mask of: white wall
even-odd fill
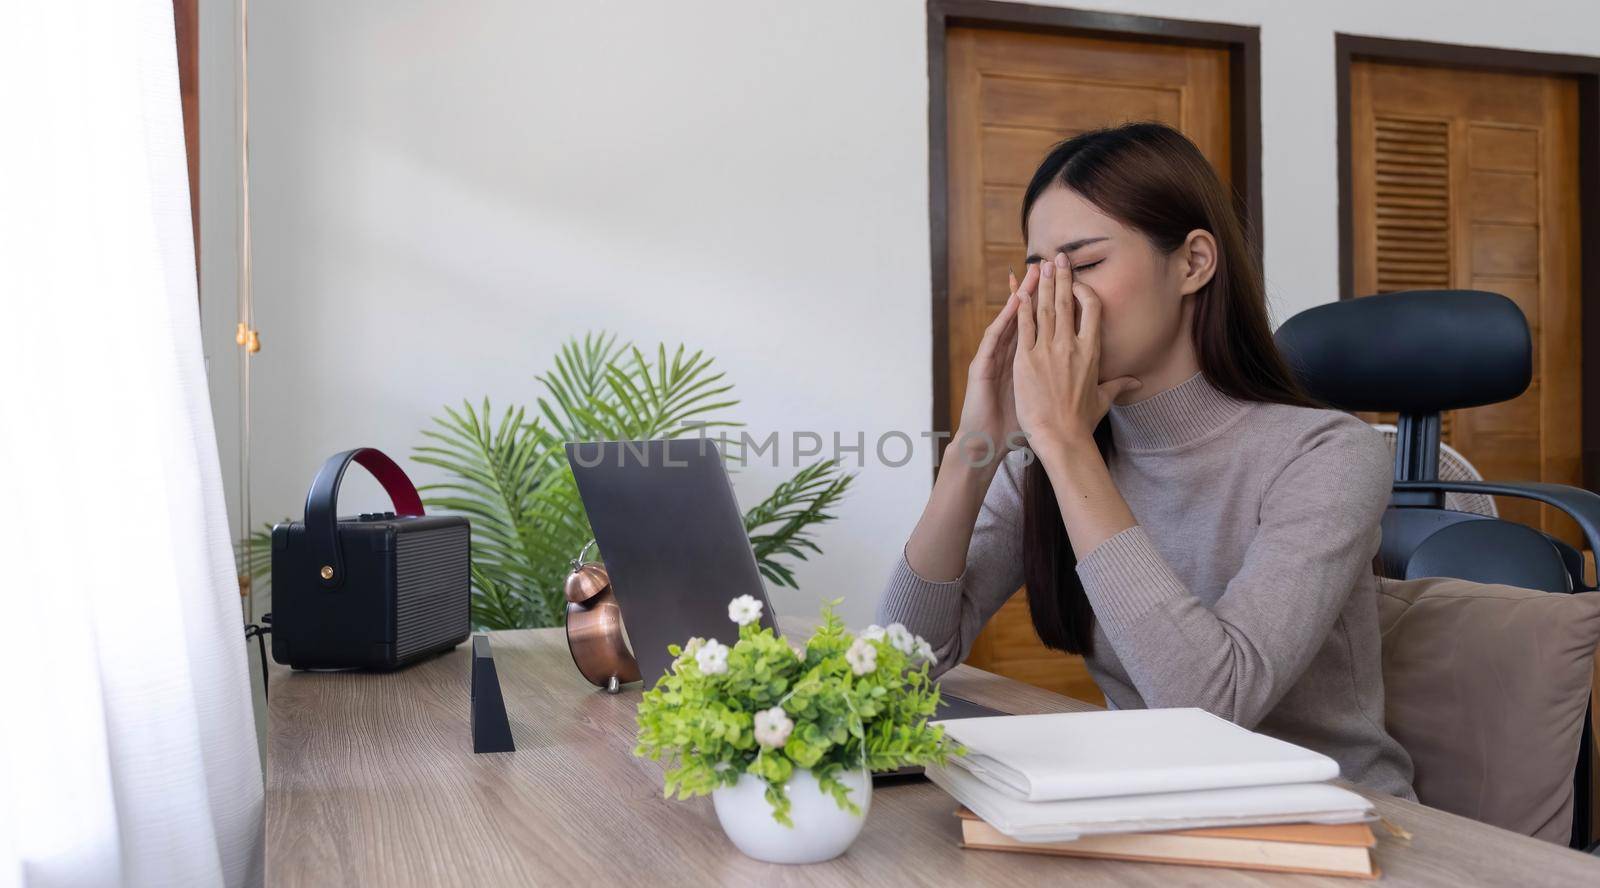
[[[251,88],[255,293],[264,349],[255,360],[255,520],[299,513],[312,472],[327,453],[364,443],[405,458],[431,415],[463,398],[529,402],[556,346],[571,334],[606,328],[645,344],[685,341],[716,356],[744,400],[736,415],[758,433],[923,431],[931,422],[925,17],[922,0],[587,2],[341,0],[338,4],[283,0],[252,7]],[[1267,286],[1277,319],[1337,296],[1337,251],[1333,32],[1600,56],[1600,5],[1580,0],[1487,4],[1361,0],[1316,3],[1132,1],[1060,5],[1262,27],[1263,172]],[[232,2],[202,5],[202,190],[205,323],[224,469],[235,467],[237,447],[233,158]],[[820,540],[827,557],[801,569],[802,591],[777,594],[780,611],[811,613],[820,599],[844,596],[846,618],[866,622],[884,575],[919,512],[929,484],[930,448],[899,470],[870,464]],[[750,505],[788,470],[753,466],[736,481],[741,501]],[[380,503],[375,485],[351,486],[351,509]]]

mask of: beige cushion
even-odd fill
[[[1573,806],[1572,782],[1600,632],[1600,593],[1567,595],[1445,578],[1381,579],[1379,601],[1387,728],[1414,758],[1416,792],[1424,804],[1564,845],[1569,841]]]

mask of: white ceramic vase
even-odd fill
[[[712,793],[714,807],[724,831],[737,848],[749,857],[773,863],[802,864],[826,861],[842,854],[859,835],[870,807],[872,787],[870,776],[865,769],[841,774],[839,780],[850,789],[850,799],[861,809],[858,815],[841,808],[832,796],[822,791],[817,780],[808,769],[796,769],[785,786],[791,805],[792,829],[774,820],[771,805],[765,798],[766,782],[746,772],[734,786],[715,789]]]

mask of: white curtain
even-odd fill
[[[201,348],[171,0],[47,0],[7,4],[0,18],[0,886],[234,885],[260,882],[262,792],[239,603]]]

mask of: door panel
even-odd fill
[[[1352,194],[1356,292],[1362,294],[1425,288],[1475,288],[1501,293],[1519,304],[1533,334],[1534,379],[1526,392],[1512,401],[1446,414],[1443,437],[1491,480],[1581,483],[1580,314],[1577,195],[1577,85],[1571,78],[1357,61],[1351,65]],[[1502,516],[1538,527],[1575,544],[1580,541],[1575,524],[1554,510],[1521,500],[1496,498]],[[1391,414],[1367,418],[1393,422]]]
[[[946,34],[949,239],[949,366],[950,416],[959,416],[968,367],[983,330],[1007,299],[1007,266],[1021,267],[1025,252],[1019,221],[1022,192],[1039,162],[1058,141],[1092,128],[1137,120],[1157,120],[1176,127],[1193,139],[1227,183],[1231,167],[1230,144],[1229,59],[1226,50],[994,30],[952,29]],[[997,613],[974,644],[969,663],[1084,700],[1104,702],[1080,659],[1046,649],[1033,631],[1024,595],[1017,594]]]

